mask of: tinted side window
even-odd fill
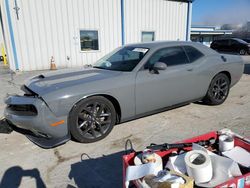
[[[184,64],[188,63],[188,60],[186,55],[182,47],[168,47],[170,48],[165,48],[158,51],[153,54],[149,60],[145,68],[151,67],[157,62],[162,62],[166,64],[168,66],[173,66],[177,65]]]
[[[184,48],[188,56],[191,63],[195,61],[203,56],[204,56],[200,51],[193,47],[189,46],[184,46]]]
[[[222,44],[225,45],[229,45],[229,40],[221,40],[223,41]]]
[[[228,44],[228,40],[219,40],[215,42],[218,44],[221,45],[227,45]]]
[[[230,42],[232,45],[239,44],[239,42],[235,40],[230,40]]]

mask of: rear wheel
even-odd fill
[[[205,104],[214,105],[219,105],[223,103],[226,99],[228,97],[230,86],[230,81],[227,75],[222,73],[219,73],[219,74],[215,76],[211,82],[208,90],[206,95],[203,100],[203,101]]]
[[[74,107],[70,113],[69,120],[69,125],[70,131],[72,135],[77,141],[85,143],[89,143],[97,141],[102,139],[106,137],[111,131],[116,121],[116,113],[115,109],[113,105],[109,100],[104,97],[100,96],[94,96],[81,101]]]
[[[245,49],[241,49],[239,52],[240,55],[245,55],[246,54],[246,50]]]

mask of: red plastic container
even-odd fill
[[[235,188],[250,188],[250,173],[246,173],[248,174],[244,174],[241,176],[233,178],[226,182],[222,184],[217,186],[216,188],[224,188],[228,187]],[[136,155],[137,154],[134,152],[123,156],[123,187],[125,188],[126,174],[126,170],[129,165],[134,165],[134,158]],[[218,135],[218,133],[214,131],[206,134],[189,139],[180,142],[183,143],[188,143],[202,141],[212,139],[217,139]],[[245,149],[250,152],[250,144],[242,139],[235,137],[234,136],[235,146],[239,146]],[[161,156],[164,162],[164,166],[165,166],[169,154],[177,150],[173,149],[169,149],[171,150],[161,151],[157,151],[156,153]],[[136,187],[140,187],[135,183],[137,182],[133,182]],[[189,148],[184,148],[188,150],[189,150],[193,149],[191,147]]]

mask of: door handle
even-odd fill
[[[189,71],[191,71],[189,72],[193,71],[193,68],[189,68],[189,69],[186,70]]]

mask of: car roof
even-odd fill
[[[216,41],[220,42],[218,41],[224,41],[233,40],[243,43],[245,43],[244,39],[236,38],[227,38],[223,39],[217,39],[212,42],[218,42]]]
[[[216,39],[212,42],[219,41],[224,41],[232,39],[230,38],[226,38],[224,39]]]
[[[232,38],[235,40],[241,43],[242,43],[246,44],[247,42],[239,38]]]
[[[155,48],[159,48],[169,46],[177,46],[188,45],[192,45],[196,44],[194,42],[184,41],[152,41],[154,42],[139,43],[129,44],[125,46],[130,47],[135,47],[148,48],[152,49]]]
[[[152,50],[154,50],[166,47],[177,46],[191,46],[204,53],[205,54],[209,55],[210,54],[214,54],[218,52],[216,52],[210,48],[200,43],[188,41],[155,41],[153,42],[141,43],[137,43],[125,45],[125,47],[133,47],[144,48],[148,48]]]

